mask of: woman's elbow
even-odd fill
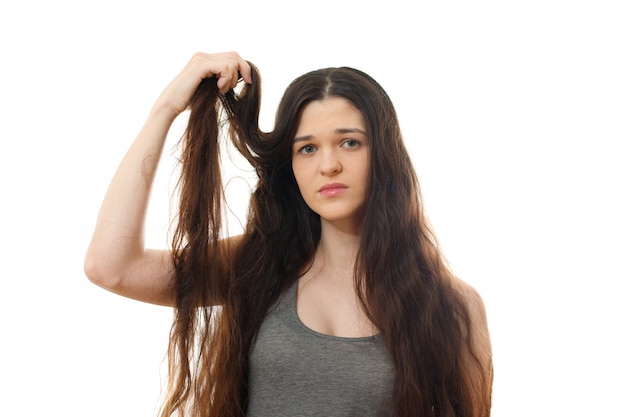
[[[111,266],[109,262],[103,261],[102,257],[94,254],[88,251],[84,259],[83,269],[85,274],[89,281],[98,286],[113,291],[119,287],[122,280],[120,272]]]

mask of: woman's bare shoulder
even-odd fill
[[[486,309],[482,298],[478,291],[473,286],[456,277],[453,280],[453,285],[466,301],[471,323],[471,331],[474,347],[481,357],[490,360],[491,356],[491,344]]]
[[[467,359],[467,363],[473,371],[468,374],[469,381],[474,389],[477,397],[483,400],[476,403],[477,408],[476,415],[489,415],[489,411],[491,407],[491,395],[493,380],[493,362],[491,340],[487,322],[487,316],[485,306],[482,298],[477,290],[466,282],[458,278],[454,278],[453,284],[466,301],[468,307],[470,318],[470,329],[471,351],[469,355],[461,355]]]
[[[482,298],[478,291],[472,286],[458,277],[453,277],[452,284],[455,289],[462,295],[467,303],[471,317],[473,321],[484,322],[486,323],[486,309]]]

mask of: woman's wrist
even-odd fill
[[[158,100],[153,106],[149,115],[149,119],[158,119],[169,124],[173,122],[180,113],[171,105],[160,100]]]

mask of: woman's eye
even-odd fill
[[[305,145],[300,149],[300,153],[305,154],[310,154],[314,152],[315,151],[315,147],[311,145]]]
[[[354,139],[349,139],[345,141],[344,141],[342,145],[343,147],[348,148],[354,148],[359,146],[359,141]]]

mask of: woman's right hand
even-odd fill
[[[217,77],[217,85],[221,95],[236,86],[241,76],[246,83],[252,82],[250,65],[235,52],[226,52],[213,54],[195,53],[183,69],[165,89],[157,101],[155,107],[168,109],[174,117],[186,110],[191,99],[201,81],[206,78]]]

